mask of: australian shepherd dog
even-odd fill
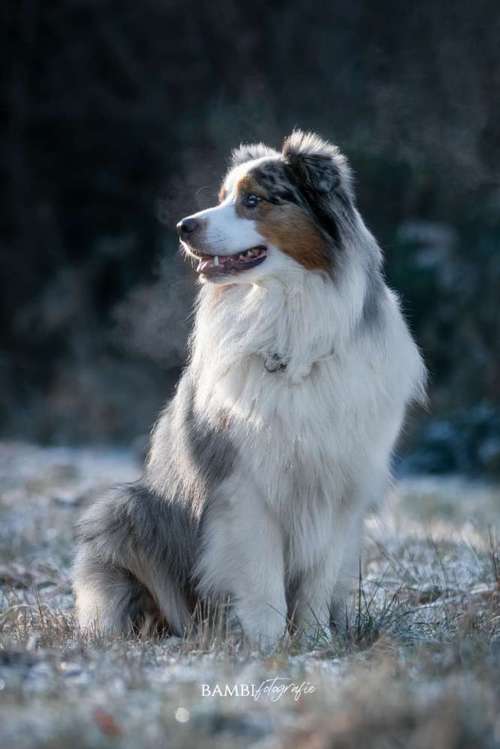
[[[382,498],[390,480],[391,455],[409,403],[424,398],[425,367],[402,315],[396,294],[384,283],[381,250],[356,209],[349,164],[337,148],[313,134],[294,131],[278,152],[261,144],[240,146],[234,153],[216,206],[182,219],[177,226],[184,255],[193,262],[200,286],[189,359],[174,396],[155,425],[142,480],[116,489],[87,509],[79,524],[74,582],[80,627],[112,633],[147,632],[162,622],[169,632],[181,635],[189,628],[195,602],[227,600],[248,641],[272,649],[291,625],[306,638],[344,621],[351,588],[356,579],[365,512]]]

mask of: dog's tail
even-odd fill
[[[98,633],[133,634],[149,635],[165,630],[182,636],[190,621],[189,582],[191,567],[193,528],[179,503],[170,503],[157,496],[141,483],[118,487],[93,504],[84,514],[77,527],[77,548],[73,571],[73,580],[78,620],[82,630]]]

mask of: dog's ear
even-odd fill
[[[296,130],[286,138],[283,145],[282,154],[285,162],[289,167],[298,183],[308,190],[326,196],[335,191],[343,191],[348,197],[352,197],[351,172],[346,160],[337,147],[323,140],[313,133]]]
[[[274,149],[268,147],[262,143],[258,143],[254,144],[242,144],[237,148],[233,150],[231,157],[231,168],[240,165],[249,161],[264,157],[275,157],[279,155]]]

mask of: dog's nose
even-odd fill
[[[196,219],[187,217],[189,218],[182,219],[177,225],[177,230],[180,237],[182,238],[194,233],[194,232],[198,227],[199,223]]]

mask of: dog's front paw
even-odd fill
[[[295,635],[296,642],[298,642],[300,649],[304,651],[310,651],[328,647],[332,644],[334,637],[331,628],[327,625],[322,625],[319,623],[300,627]]]
[[[283,642],[287,631],[286,614],[279,611],[264,604],[262,607],[255,607],[251,611],[243,606],[239,606],[236,611],[245,637],[252,647],[255,647],[265,653],[270,653],[275,651]]]

